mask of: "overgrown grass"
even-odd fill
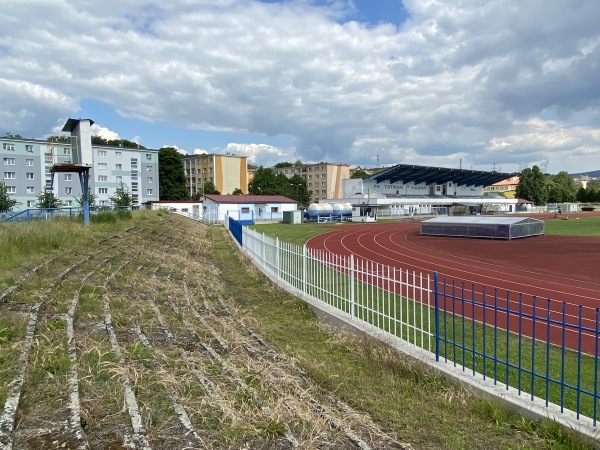
[[[128,221],[107,222],[85,226],[78,219],[62,218],[57,218],[52,220],[25,222],[14,224],[0,224],[0,270],[7,269],[18,266],[26,261],[33,262],[40,260],[48,256],[81,245],[95,238],[100,238],[122,230],[128,226]]]

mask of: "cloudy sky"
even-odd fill
[[[41,139],[61,128],[68,117],[94,119],[97,135],[133,140],[151,149],[171,145],[190,153],[196,150],[247,155],[251,163],[268,166],[282,161],[339,162],[369,167],[409,164],[514,172],[538,164],[552,174],[564,170],[574,173],[600,169],[600,2],[596,0],[403,0],[101,0],[0,0],[2,23],[0,35],[0,131]]]

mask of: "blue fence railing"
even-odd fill
[[[440,278],[435,272],[431,286],[414,275],[397,275],[400,269],[370,262],[362,262],[360,268],[352,258],[345,259],[327,252],[312,252],[303,247],[277,240],[246,229],[240,222],[230,219],[228,225],[231,234],[257,264],[281,280],[350,314],[353,320],[365,321],[395,336],[434,354],[436,361],[448,363],[484,381],[516,390],[517,395],[542,400],[547,406],[556,405],[561,412],[572,411],[578,420],[583,417],[590,419],[584,423],[596,428],[600,396],[600,308],[577,305],[499,289],[489,289],[486,285],[466,284]],[[345,281],[336,280],[333,271],[349,279]],[[431,335],[434,345],[427,346],[427,337]]]
[[[433,286],[435,293],[435,344],[436,361],[444,360],[498,384],[517,389],[519,395],[525,391],[532,400],[537,397],[545,402],[546,406],[553,404],[560,406],[561,412],[565,410],[574,411],[578,420],[581,414],[591,418],[593,426],[597,425],[599,399],[599,376],[600,308],[593,308],[505,291],[494,290],[488,293],[485,286],[457,286],[446,280],[438,280],[435,273]]]
[[[83,214],[83,211],[81,207],[63,207],[59,208],[30,208],[17,212],[0,214],[0,223],[17,223],[26,221],[41,220],[50,220],[59,217],[77,217]],[[94,207],[90,208],[90,214],[96,214],[104,211],[131,210],[135,210],[139,209],[139,206],[122,207],[114,207],[103,206],[99,207]]]

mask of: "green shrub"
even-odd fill
[[[123,220],[127,220],[132,219],[132,213],[130,210],[124,209],[118,209],[116,213],[118,219]]]
[[[117,214],[114,213],[109,211],[101,211],[100,213],[94,214],[90,216],[90,222],[95,224],[102,223],[116,223],[117,221]]]

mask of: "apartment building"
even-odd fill
[[[520,178],[518,176],[514,176],[509,178],[493,184],[489,186],[484,187],[483,192],[485,194],[499,194],[506,198],[511,198],[511,199],[516,197],[516,189],[519,183]]]
[[[350,179],[350,166],[346,164],[328,163],[323,162],[315,164],[306,164],[288,167],[277,167],[271,168],[275,174],[284,173],[289,179],[295,175],[301,176],[306,180],[307,188],[312,193],[310,202],[318,202],[326,199],[343,198],[342,180]]]
[[[211,181],[217,190],[224,195],[232,194],[236,189],[240,189],[244,195],[248,193],[248,182],[247,157],[228,154],[224,155],[216,154],[202,154],[198,155],[184,155],[183,157],[186,180],[189,195],[192,197],[203,194],[204,183]]]
[[[1,176],[11,197],[20,203],[15,207],[15,211],[33,207],[37,202],[37,196],[46,188],[51,189],[62,202],[64,206],[79,206],[77,201],[81,196],[81,188],[78,174],[74,172],[56,172],[52,181],[52,168],[59,156],[61,162],[67,161],[73,154],[73,149],[69,143],[50,143],[44,140],[18,139],[7,137],[0,137],[0,155],[2,166]],[[92,146],[92,163],[90,169],[89,187],[95,196],[95,205],[106,206],[111,204],[110,198],[114,195],[121,182],[125,184],[132,194],[134,205],[139,205],[149,201],[159,200],[158,169],[158,150],[97,146]]]

